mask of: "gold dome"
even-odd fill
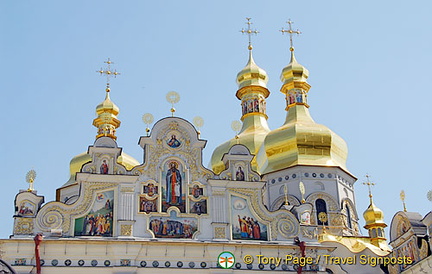
[[[363,216],[366,222],[365,228],[367,229],[372,226],[376,226],[378,224],[383,224],[386,226],[384,222],[384,212],[374,205],[372,198],[369,206],[363,214]]]
[[[109,93],[111,89],[107,88],[106,91],[106,96],[104,101],[96,107],[96,111],[97,117],[93,121],[93,125],[98,128],[98,133],[96,139],[100,137],[105,136],[109,137],[115,140],[117,138],[115,135],[116,129],[120,126],[121,122],[116,118],[119,113],[119,109],[110,99]]]
[[[213,171],[218,174],[226,168],[222,160],[223,155],[228,152],[231,147],[236,144],[241,144],[246,146],[249,150],[251,154],[256,155],[263,142],[265,137],[270,130],[267,123],[266,106],[266,99],[270,93],[266,86],[268,79],[267,73],[255,64],[252,55],[251,45],[249,48],[249,59],[247,64],[244,69],[237,74],[237,82],[239,88],[236,93],[236,97],[241,100],[242,112],[242,127],[238,135],[217,147],[214,151],[212,155],[210,164]],[[256,157],[252,159],[252,169],[257,170]]]
[[[291,61],[282,71],[280,78],[283,84],[283,87],[280,92],[287,93],[283,90],[289,90],[295,88],[302,88],[307,91],[310,89],[310,85],[306,82],[309,76],[309,71],[305,67],[298,63],[295,57],[293,48],[291,48]]]
[[[330,166],[336,166],[340,167],[346,171],[347,146],[344,140],[324,125],[317,124],[312,118],[308,109],[307,96],[310,86],[306,81],[309,74],[308,70],[297,62],[292,48],[291,53],[291,61],[289,65],[283,69],[281,77],[283,84],[280,91],[286,95],[286,110],[288,110],[285,122],[282,126],[268,133],[260,150],[257,156],[258,173],[264,174],[280,170],[297,165]]]
[[[236,78],[238,86],[239,86],[239,90],[244,87],[249,86],[260,86],[264,88],[267,88],[268,76],[266,72],[255,63],[252,54],[252,50],[249,50],[249,58],[248,62],[244,68],[237,74],[237,78]],[[240,99],[239,95],[238,98]]]

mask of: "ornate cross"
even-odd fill
[[[112,71],[111,68],[111,64],[114,64],[110,59],[109,57],[106,61],[103,62],[107,64],[107,68],[105,69],[101,68],[100,70],[96,71],[97,72],[101,74],[99,75],[106,75],[107,79],[107,91],[109,91],[109,82],[111,77],[117,78],[116,77],[116,76],[121,74],[116,71],[117,70]]]
[[[363,184],[368,186],[369,192],[369,196],[372,200],[371,186],[375,185],[375,183],[369,181],[371,180],[369,178],[371,177],[367,174],[366,173],[367,182],[363,182]]]
[[[297,34],[298,35],[302,33],[297,29],[296,31],[292,30],[292,24],[295,23],[291,21],[291,19],[290,18],[287,22],[289,26],[289,29],[285,30],[283,27],[280,31],[282,32],[282,34],[288,33],[290,37],[290,50],[292,51],[294,50],[293,43],[293,34]]]
[[[251,25],[252,23],[250,21],[251,18],[246,18],[247,20],[246,25],[247,23],[248,27],[246,30],[243,27],[241,31],[244,35],[246,33],[248,36],[248,42],[249,40],[248,49],[251,50],[252,50],[251,38],[252,34],[258,34],[259,32],[259,31],[251,29]]]

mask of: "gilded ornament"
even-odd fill
[[[121,235],[124,236],[132,236],[132,225],[127,224],[126,226],[126,224],[122,224],[121,227]]]
[[[226,232],[225,227],[215,227],[214,230],[214,234],[216,239],[222,239],[226,238]]]
[[[34,219],[32,218],[17,218],[17,222],[15,226],[14,233],[14,234],[19,235],[32,235],[34,230]]]

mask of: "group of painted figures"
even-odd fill
[[[113,212],[111,212],[104,215],[99,214],[96,216],[93,214],[87,215],[84,220],[83,228],[82,233],[83,236],[108,236],[112,235],[112,230],[111,232],[113,218],[112,213]]]
[[[164,220],[160,219],[154,219],[150,221],[150,229],[152,230],[156,237],[167,238],[192,238],[193,233],[197,230],[197,226],[193,223],[183,223],[179,221],[173,220]]]
[[[265,100],[256,98],[251,100],[246,100],[242,102],[242,115],[244,115],[248,113],[256,112],[265,113],[266,109],[266,104]]]
[[[240,228],[240,234],[241,238],[246,239],[254,239],[258,240],[261,239],[261,228],[257,220],[252,219],[254,218],[243,216],[243,218],[241,218],[239,214],[238,216],[238,220]]]

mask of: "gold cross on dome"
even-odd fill
[[[370,182],[370,176],[367,174],[366,173],[367,182],[363,182],[363,184],[368,186],[369,192],[369,197],[372,198],[371,187],[372,186],[376,184],[372,182]]]
[[[120,75],[120,73],[115,70],[113,72],[111,69],[111,64],[114,64],[110,59],[109,57],[106,61],[103,62],[107,64],[107,68],[104,69],[102,68],[96,72],[100,73],[100,75],[106,75],[107,79],[107,91],[109,91],[109,82],[111,77],[117,78],[115,77],[118,75]]]
[[[249,41],[248,48],[250,50],[252,50],[251,38],[252,34],[258,34],[259,32],[259,31],[251,29],[251,25],[252,23],[250,21],[251,18],[246,18],[247,20],[246,25],[247,23],[248,27],[246,30],[243,27],[241,31],[244,35],[246,33],[248,36],[248,43]]]
[[[289,26],[289,29],[286,30],[283,28],[280,30],[282,34],[288,33],[290,38],[290,50],[292,51],[294,50],[293,43],[293,34],[297,34],[298,35],[302,33],[297,29],[295,32],[292,28],[292,24],[295,23],[291,21],[291,19],[290,18],[287,22]]]

